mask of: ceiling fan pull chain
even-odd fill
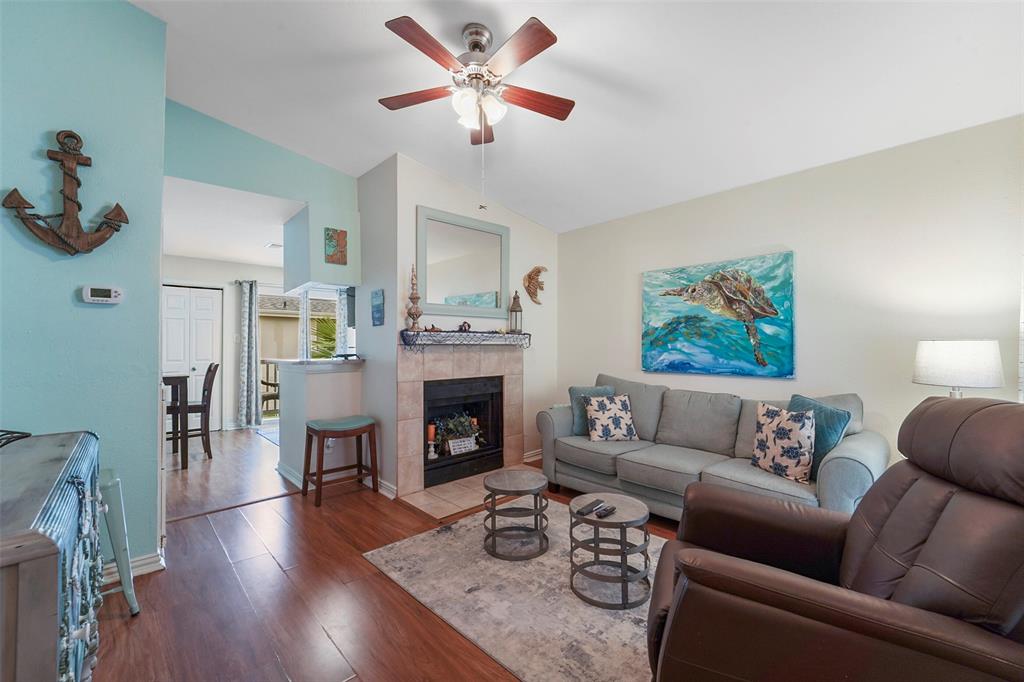
[[[487,210],[485,191],[485,154],[486,140],[484,127],[486,122],[482,108],[478,107],[478,111],[480,119],[481,142],[480,146],[481,150],[481,202],[479,205],[479,210]]]

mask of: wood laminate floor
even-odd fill
[[[96,682],[200,681],[251,682],[373,680],[485,680],[495,682],[516,679],[510,673],[367,562],[361,553],[436,527],[438,522],[410,505],[384,497],[353,483],[325,489],[323,507],[313,507],[312,497],[288,496],[168,523],[167,570],[139,577],[135,585],[143,613],[132,619],[121,594],[109,595],[100,613],[101,647]],[[655,519],[650,530],[671,537],[676,526],[670,522]],[[575,493],[564,488],[550,497],[566,503]],[[447,518],[445,522],[479,511],[473,508]]]
[[[166,490],[167,518],[171,520],[194,516],[253,502],[297,491],[296,487],[277,472],[278,446],[258,435],[255,429],[242,429],[210,433],[213,459],[208,459],[202,449],[201,438],[190,439],[189,466],[187,470],[180,468],[180,454],[170,452],[170,442],[166,446],[167,465],[164,473]]]

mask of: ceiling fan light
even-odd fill
[[[479,130],[480,126],[480,122],[478,117],[475,113],[469,116],[462,116],[458,119],[458,123],[470,130]]]
[[[458,113],[461,118],[472,118],[476,116],[478,100],[478,94],[473,88],[467,87],[456,89],[453,95],[452,100],[453,109]]]
[[[501,98],[492,92],[489,91],[481,97],[480,105],[483,110],[489,125],[493,126],[502,120],[507,110],[507,106],[501,99]]]

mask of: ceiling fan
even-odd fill
[[[380,99],[380,103],[391,111],[450,96],[460,124],[471,130],[471,145],[494,142],[493,126],[504,117],[509,103],[560,120],[565,120],[575,105],[575,101],[503,83],[511,72],[555,43],[558,38],[539,20],[532,16],[503,44],[492,54],[488,55],[493,35],[486,26],[478,23],[467,24],[462,33],[468,51],[457,58],[408,15],[385,22],[386,27],[449,71],[453,84]]]

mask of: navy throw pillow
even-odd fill
[[[811,473],[811,479],[816,480],[819,467],[824,458],[842,439],[850,423],[852,416],[849,411],[827,405],[819,401],[797,394],[793,394],[788,407],[788,411],[813,411],[815,423],[815,432],[813,458]]]
[[[587,396],[596,397],[609,397],[614,395],[614,388],[610,386],[571,386],[569,389],[570,403],[573,415],[573,435],[582,436],[589,436],[588,419],[583,397]]]

